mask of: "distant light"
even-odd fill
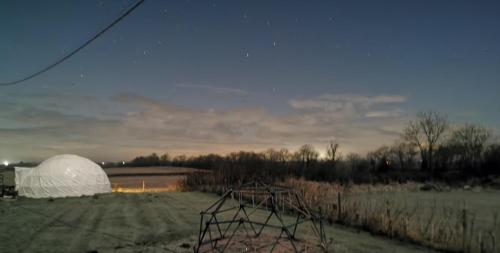
[[[9,164],[10,163],[6,160],[4,160],[3,163],[4,166],[8,166]]]
[[[125,161],[122,161],[122,165],[125,165]]]
[[[101,162],[102,165],[106,164],[104,163],[106,162]]]

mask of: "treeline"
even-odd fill
[[[402,182],[410,180],[415,181],[440,180],[450,183],[468,180],[472,178],[486,180],[491,176],[500,176],[500,144],[493,142],[491,132],[482,126],[471,124],[467,124],[452,128],[444,115],[431,111],[418,113],[416,118],[408,123],[404,129],[400,139],[390,146],[383,146],[365,155],[353,154],[341,155],[341,145],[333,141],[327,146],[323,158],[317,149],[311,145],[307,144],[294,151],[286,149],[269,149],[263,152],[254,152],[240,151],[223,156],[216,154],[203,155],[188,157],[183,155],[171,157],[167,154],[159,156],[155,154],[137,157],[125,166],[155,166],[166,165],[197,168],[211,170],[215,172],[203,177],[195,176],[189,179],[195,184],[197,180],[210,180],[214,183],[229,184],[256,179],[270,181],[283,179],[287,177],[301,177],[309,180],[363,183],[368,183],[397,181]]]

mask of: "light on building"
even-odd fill
[[[4,160],[3,163],[4,166],[8,166],[9,164],[10,163],[6,160]]]

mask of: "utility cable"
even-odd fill
[[[67,60],[78,52],[83,49],[110,29],[122,20],[131,13],[146,0],[139,0],[139,1],[132,6],[132,7],[122,14],[116,19],[111,23],[88,40],[80,46],[68,54],[57,60],[53,63],[46,67],[27,76],[23,78],[17,80],[6,82],[0,82],[0,86],[9,86],[18,84],[31,79],[46,72]]]

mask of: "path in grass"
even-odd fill
[[[117,194],[102,195],[96,198],[92,197],[57,199],[50,201],[46,199],[32,199],[4,200],[0,201],[0,252],[128,252],[192,252],[192,247],[196,240],[199,227],[199,212],[207,207],[218,198],[214,195],[194,192],[192,193]],[[411,245],[372,236],[362,232],[358,232],[337,227],[327,227],[327,236],[333,238],[335,252],[350,252],[354,253],[369,252],[428,252],[428,250]],[[181,247],[182,244],[190,244],[188,248]]]

